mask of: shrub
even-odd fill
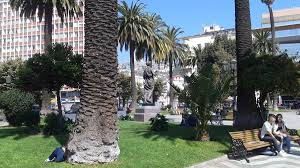
[[[35,101],[34,97],[31,93],[27,93],[16,89],[12,89],[10,90],[4,91],[4,92],[0,94],[0,108],[4,110],[3,111],[9,124],[13,126],[20,126],[24,125],[29,126],[38,125],[38,124],[40,120],[39,112],[33,111],[32,108]]]
[[[134,120],[132,116],[128,115],[124,116],[120,116],[119,119],[122,121],[133,121]]]
[[[61,127],[59,127],[59,123],[60,119],[59,115],[54,113],[51,113],[46,116],[44,121],[45,123],[43,130],[43,133],[47,135],[51,135],[63,133],[69,133],[72,129],[74,125],[74,123],[70,120],[65,121],[64,119],[63,126]]]
[[[157,113],[156,117],[150,119],[151,123],[151,130],[156,131],[164,131],[168,129],[168,119],[166,119],[166,117],[164,115],[158,114]]]

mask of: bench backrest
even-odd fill
[[[233,132],[229,132],[230,136],[234,139],[240,139],[244,142],[247,142],[260,141],[260,129],[254,129],[252,130],[248,130]]]

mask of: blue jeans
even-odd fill
[[[285,137],[283,139],[283,147],[286,147],[287,148],[287,152],[289,153],[291,148],[291,140],[289,136]]]
[[[61,162],[64,161],[64,150],[63,152],[62,148],[58,148],[60,147],[56,148],[48,158],[48,159],[52,161],[55,157],[55,160],[53,161],[57,162]]]
[[[281,151],[281,144],[278,145],[276,142],[276,140],[280,141],[282,144],[281,139],[280,137],[276,137],[274,138],[270,136],[266,135],[265,134],[264,138],[261,138],[262,141],[264,141],[272,143],[274,146],[276,151],[279,152]]]

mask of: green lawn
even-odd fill
[[[149,131],[149,125],[125,121],[120,123],[120,142],[121,154],[119,160],[113,164],[105,165],[95,165],[87,166],[73,165],[65,163],[44,163],[44,161],[54,148],[59,146],[66,141],[65,136],[47,137],[37,134],[32,134],[28,128],[0,128],[0,167],[11,168],[36,168],[40,167],[44,168],[53,167],[61,168],[82,167],[95,168],[93,167],[108,168],[114,168],[118,167],[131,168],[139,168],[143,167],[155,168],[159,167],[168,168],[183,167],[215,158],[227,153],[229,146],[227,134],[227,130],[232,130],[232,127],[211,127],[210,131],[213,142],[200,142],[192,141],[193,129],[180,127],[172,124],[168,132],[158,133]]]

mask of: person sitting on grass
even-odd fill
[[[283,148],[286,147],[287,149],[287,153],[290,153],[291,145],[291,138],[289,136],[287,128],[285,125],[285,121],[284,123],[283,118],[281,114],[277,114],[276,117],[276,122],[275,129],[283,138]]]
[[[46,162],[61,162],[65,160],[65,154],[66,148],[64,147],[57,147],[52,153],[45,161]]]
[[[286,152],[282,151],[282,136],[277,132],[276,132],[275,128],[275,124],[276,116],[273,114],[269,114],[268,119],[263,125],[262,130],[261,128],[261,133],[260,137],[262,141],[264,141],[269,142],[273,144],[275,148],[275,151],[274,151],[276,155],[283,156],[286,154],[284,153]]]

